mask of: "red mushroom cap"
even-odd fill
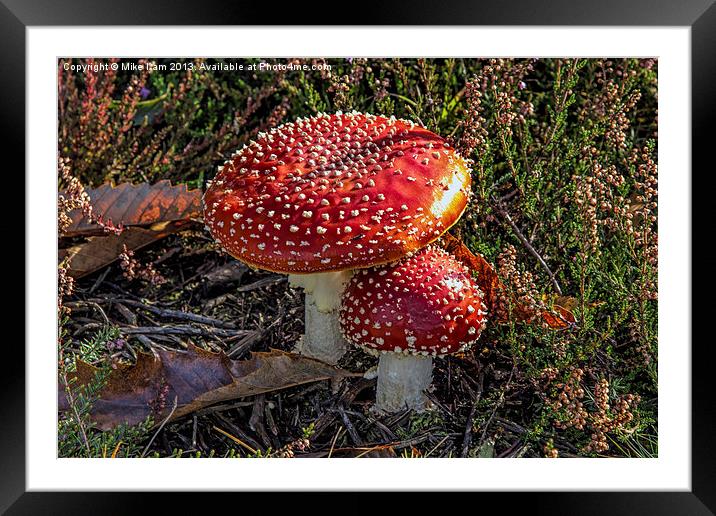
[[[357,272],[352,278],[343,295],[340,313],[340,323],[344,335],[351,343],[376,351],[419,354],[444,355],[467,349],[479,336],[486,323],[486,307],[483,301],[484,296],[467,269],[442,249],[430,246],[396,263]]]
[[[234,257],[259,268],[286,273],[314,273],[367,267],[393,261],[434,241],[459,219],[466,205],[470,188],[470,174],[467,164],[443,138],[408,121],[358,113],[338,114],[296,120],[260,134],[257,139],[238,151],[221,169],[204,195],[204,219],[214,238]]]

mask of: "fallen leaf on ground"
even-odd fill
[[[148,226],[159,223],[165,223],[201,217],[201,193],[199,189],[189,190],[185,184],[172,186],[169,180],[163,180],[151,185],[147,183],[135,184],[125,183],[115,186],[108,183],[87,191],[92,207],[93,216],[118,227]],[[73,210],[68,214],[72,222],[62,236],[67,237],[98,235],[104,234],[103,228],[95,222],[84,217],[81,210]]]
[[[298,385],[327,379],[337,381],[345,377],[358,375],[300,355],[274,350],[267,352],[254,352],[248,360],[231,360],[223,353],[213,353],[189,344],[187,352],[156,349],[158,357],[140,352],[136,365],[119,365],[112,371],[92,408],[91,418],[100,430],[107,430],[123,423],[132,425],[144,421],[150,414],[157,426],[171,414],[170,421],[219,402],[275,391]],[[92,382],[97,372],[96,367],[78,360],[72,388]],[[59,394],[59,410],[64,411],[69,408],[63,388]],[[176,397],[176,408],[172,414]]]
[[[84,242],[76,243],[71,247],[59,249],[59,261],[68,260],[68,274],[76,279],[101,269],[118,259],[124,248],[135,251],[183,228],[190,220],[201,218],[201,190],[188,190],[185,184],[173,186],[166,179],[152,185],[145,183],[135,185],[126,183],[115,186],[108,184],[87,191],[92,208],[92,220],[85,217],[80,209],[68,213],[72,223],[62,235],[63,239],[74,237],[89,237]],[[96,222],[97,218],[114,227],[125,228],[120,234],[109,234]]]
[[[166,223],[159,223],[148,228],[134,227],[125,228],[119,235],[112,234],[103,236],[90,237],[86,241],[64,249],[59,249],[58,254],[59,261],[68,260],[68,274],[74,278],[80,278],[98,270],[116,261],[123,250],[124,246],[133,251],[141,248],[182,229],[190,223],[189,221],[175,221]]]
[[[479,253],[475,254],[460,240],[446,232],[441,240],[446,251],[451,254],[466,267],[477,274],[476,281],[485,295],[485,303],[490,314],[502,314],[506,312],[501,305],[500,297],[504,295],[507,291],[504,285],[500,280],[493,266]],[[539,314],[540,320],[548,327],[554,329],[564,329],[577,322],[569,308],[562,306],[555,302],[552,310],[542,310]],[[512,317],[518,321],[532,322],[534,318],[534,311],[513,299]],[[497,322],[503,323],[508,321],[505,316],[497,315]]]
[[[576,318],[573,314],[573,310],[579,306],[579,301],[577,298],[569,296],[557,296],[553,301],[552,308],[559,316],[559,320],[555,322],[561,326],[559,327],[566,327],[576,322]]]
[[[558,305],[552,305],[552,311],[546,310],[541,313],[542,320],[549,328],[556,329],[565,329],[576,323],[576,319],[572,312]]]

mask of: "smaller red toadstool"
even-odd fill
[[[429,246],[396,263],[356,272],[344,292],[340,314],[341,328],[346,340],[371,352],[379,352],[376,412],[395,412],[406,408],[424,410],[427,401],[424,392],[432,380],[432,358],[465,350],[477,340],[485,326],[487,313],[483,294],[465,267],[440,248]]]

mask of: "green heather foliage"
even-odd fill
[[[199,71],[200,63],[215,64],[218,60],[179,60],[195,70],[80,74],[60,69],[59,154],[71,161],[74,174],[87,187],[109,181],[153,182],[164,178],[202,188],[229,154],[263,130],[298,117],[324,112],[355,110],[410,119],[449,139],[473,164],[473,197],[466,213],[454,230],[473,251],[483,253],[516,295],[549,307],[554,301],[573,310],[578,322],[572,330],[556,331],[522,323],[488,326],[473,353],[479,361],[507,368],[503,383],[484,393],[475,412],[474,427],[479,429],[496,413],[522,425],[524,441],[532,446],[532,455],[557,456],[556,444],[576,455],[656,456],[657,378],[657,62],[653,59],[552,59],[528,60],[438,59],[297,59],[290,62],[331,66],[330,70],[263,72]],[[147,439],[147,429],[123,429],[85,442],[80,435],[91,391],[79,401],[78,414],[60,422],[60,455],[99,456],[110,454],[119,439],[121,456],[142,454],[138,441]],[[422,414],[405,430],[404,438],[438,422]],[[96,361],[95,342],[89,341],[76,351]],[[505,403],[504,397],[519,391],[521,403]],[[114,338],[108,329],[94,338],[106,342]],[[231,62],[249,63],[288,61],[248,59]],[[541,265],[524,241],[545,261]],[[471,457],[485,452],[474,448]]]

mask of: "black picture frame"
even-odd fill
[[[692,132],[692,176],[692,259],[705,256],[707,265],[715,263],[706,251],[698,256],[693,244],[710,241],[713,230],[712,202],[705,198],[711,191],[707,181],[713,182],[713,147],[716,140],[716,5],[713,0],[557,0],[547,1],[511,0],[496,2],[443,1],[433,4],[422,0],[381,2],[379,7],[353,9],[350,25],[552,25],[691,26]],[[29,195],[23,177],[25,138],[26,28],[43,25],[162,25],[345,24],[346,15],[338,16],[335,3],[288,3],[277,9],[276,4],[219,0],[180,2],[165,0],[125,1],[87,0],[0,0],[0,118],[2,155],[15,157],[13,187],[19,203]],[[509,497],[508,510],[523,505],[530,514],[716,514],[716,406],[712,392],[714,348],[708,332],[693,332],[691,347],[692,359],[692,490],[688,492],[540,493],[478,494],[479,498]],[[127,493],[47,493],[25,492],[25,353],[18,340],[6,334],[2,355],[4,367],[0,377],[0,510],[9,514],[127,514],[150,509],[146,495]],[[712,300],[698,301],[698,290],[683,303],[691,303],[693,330],[711,320],[706,311],[713,306]],[[26,275],[31,273],[24,265],[24,236],[15,219],[2,221],[2,229],[16,229],[13,256]],[[173,511],[172,504],[181,504],[181,514],[188,512],[190,497],[164,493],[159,501],[166,513]],[[712,292],[713,274],[699,267],[699,291]],[[317,509],[301,495],[292,494],[292,505],[295,512]],[[15,300],[20,290],[20,274],[6,280],[15,282],[13,304],[25,307]],[[362,501],[358,505],[375,507],[375,501]],[[345,497],[340,505],[352,507]],[[210,505],[223,503],[218,497]],[[24,213],[22,206],[12,213]],[[690,343],[682,343],[686,353]]]

